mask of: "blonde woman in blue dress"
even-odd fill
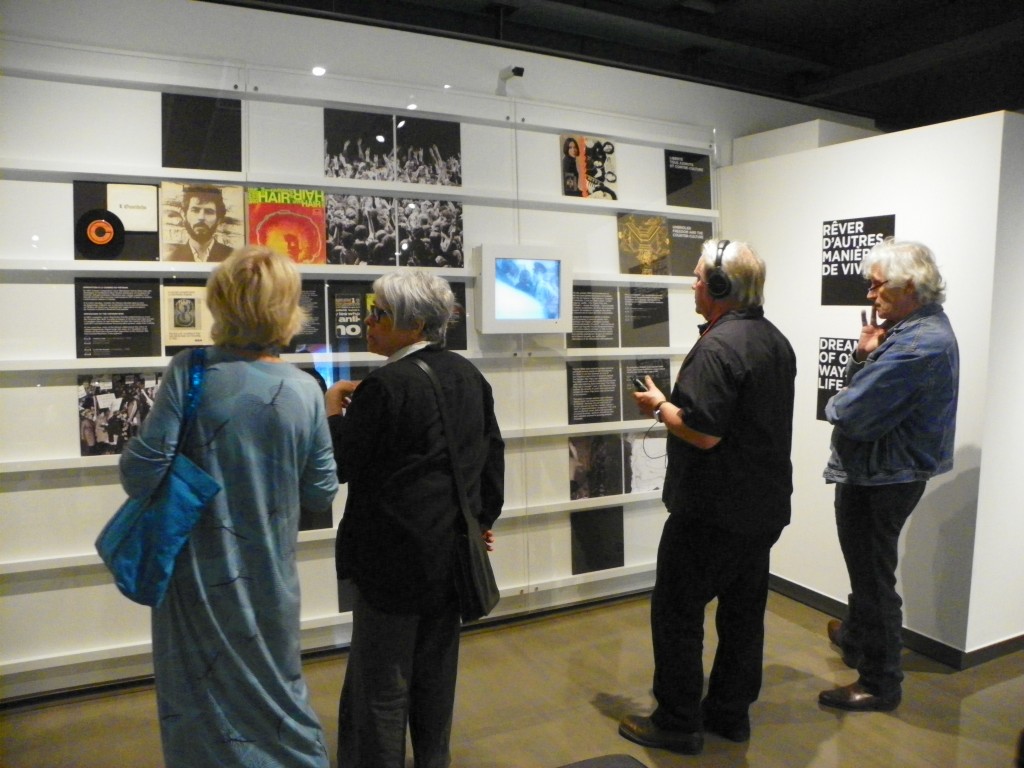
[[[207,283],[207,302],[214,319],[200,404],[182,450],[220,482],[222,489],[208,506],[178,559],[167,596],[152,612],[153,652],[162,743],[166,767],[275,766],[329,768],[323,729],[311,706],[301,669],[299,621],[300,596],[295,553],[300,509],[323,510],[330,506],[337,491],[336,467],[320,389],[313,377],[282,361],[279,353],[301,326],[304,316],[298,302],[302,283],[293,263],[263,247],[239,249],[214,272]],[[175,355],[165,373],[150,414],[120,460],[122,484],[131,497],[146,496],[156,487],[174,455],[189,377],[189,351]]]

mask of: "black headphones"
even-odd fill
[[[706,271],[704,281],[707,286],[708,292],[714,299],[721,299],[727,297],[732,291],[731,280],[722,268],[722,262],[724,253],[731,241],[726,239],[718,241],[716,258],[713,268]]]

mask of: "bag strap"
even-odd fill
[[[467,526],[467,531],[471,536],[473,531],[479,531],[480,527],[479,519],[475,517],[469,509],[468,498],[466,494],[463,476],[459,466],[457,449],[453,441],[447,406],[443,396],[441,385],[435,373],[430,365],[420,357],[413,355],[412,360],[425,372],[430,379],[434,389],[440,411],[443,429],[445,433],[447,449],[449,454],[460,507]]]
[[[189,376],[185,400],[185,407],[182,420],[182,424],[179,431],[178,448],[180,450],[189,434],[193,419],[201,398],[205,369],[205,361],[206,347],[198,347],[191,350]]]

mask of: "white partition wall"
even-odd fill
[[[566,381],[567,363],[587,356],[606,361],[661,356],[675,369],[693,339],[688,277],[635,278],[619,273],[615,221],[621,211],[689,216],[716,226],[718,210],[673,208],[665,205],[663,150],[700,151],[727,163],[731,137],[814,119],[841,119],[834,113],[677,81],[536,55],[373,28],[179,0],[0,1],[0,227],[6,233],[0,247],[0,396],[0,699],[146,675],[149,671],[149,613],[119,596],[91,548],[97,531],[121,501],[114,457],[80,457],[77,423],[78,376],[84,372],[159,372],[166,357],[76,359],[75,279],[81,277],[207,277],[208,266],[74,260],[73,183],[86,180],[157,184],[165,179],[312,188],[358,194],[421,195],[462,202],[466,245],[534,243],[554,246],[570,259],[578,279],[604,285],[666,288],[672,325],[667,345],[640,349],[568,350],[564,336],[478,336],[470,325],[466,352],[492,383],[508,444],[507,501],[494,562],[503,597],[499,615],[536,610],[650,587],[663,510],[656,490],[574,500],[569,495],[568,437],[607,433],[633,440],[650,426],[646,420],[569,426]],[[414,100],[419,114],[460,123],[463,186],[441,190],[402,183],[325,179],[323,108],[400,113]],[[241,100],[243,169],[237,172],[166,169],[161,166],[162,91]],[[348,640],[350,614],[339,611],[334,579],[333,528],[300,533],[299,565],[303,591],[303,647],[343,646]],[[619,199],[602,201],[561,197],[557,165],[563,131],[607,137],[617,146]],[[621,505],[622,563],[615,567],[581,573],[571,561],[573,514]],[[328,265],[303,268],[310,278],[371,280],[382,270]],[[468,307],[474,299],[474,266],[443,269],[443,275],[466,286]],[[511,59],[527,70],[521,82],[502,83],[497,76]],[[334,364],[373,365],[372,355],[336,353]],[[328,68],[323,79],[307,74],[314,63]],[[335,527],[344,507],[344,490],[334,506]]]
[[[795,485],[793,522],[773,551],[772,573],[801,589],[845,604],[849,585],[835,533],[831,488],[822,479],[831,428],[816,417],[818,343],[821,338],[857,338],[860,326],[860,307],[821,305],[822,226],[829,221],[894,214],[896,237],[922,241],[933,249],[948,285],[946,308],[958,337],[962,357],[954,471],[932,480],[904,531],[898,577],[904,600],[905,627],[924,640],[953,651],[952,662],[982,659],[1006,643],[1015,648],[1024,636],[1024,561],[1019,554],[1024,528],[1017,467],[1024,413],[1016,364],[1024,354],[1024,328],[1019,307],[1024,274],[1020,250],[1024,226],[1024,117],[1007,112],[984,116],[745,163],[720,170],[723,236],[751,241],[767,262],[766,311],[791,339],[799,359],[794,449]]]

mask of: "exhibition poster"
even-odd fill
[[[818,342],[817,381],[817,397],[816,420],[825,421],[825,406],[829,399],[843,387],[846,367],[859,342],[858,338],[820,337]]]
[[[574,282],[572,301],[572,331],[566,334],[567,348],[613,348],[619,346],[618,290],[615,286],[595,285]]]
[[[867,282],[860,272],[860,264],[863,257],[872,247],[895,234],[895,215],[882,215],[841,220],[823,221],[821,255],[821,305],[826,306],[868,306],[871,302],[866,298]]]
[[[670,338],[668,297],[668,287],[627,286],[619,288],[621,341],[620,346],[629,348],[636,347],[668,347]]]

